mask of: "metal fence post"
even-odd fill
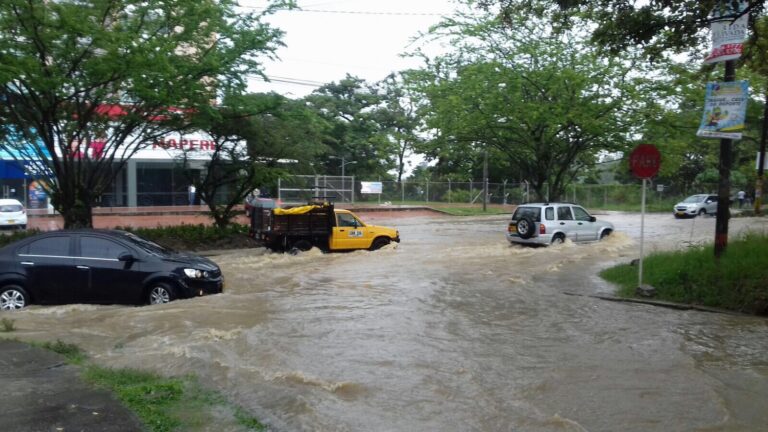
[[[405,200],[404,198],[405,196],[405,184],[406,180],[404,178],[401,182],[401,204],[404,204]]]
[[[452,203],[452,194],[451,183],[451,179],[448,179],[448,191],[449,203]]]
[[[350,194],[351,196],[351,203],[354,204],[355,200],[355,176],[353,175],[351,181],[352,179],[351,186]]]

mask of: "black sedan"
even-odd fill
[[[223,291],[223,276],[218,266],[206,258],[191,254],[178,253],[128,232],[115,230],[64,230],[45,233],[21,240],[0,249],[0,310],[20,309],[29,304],[57,304],[80,303],[115,304],[155,304],[166,303],[175,299],[218,293]]]

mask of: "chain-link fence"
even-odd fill
[[[483,181],[454,182],[410,181],[397,182],[393,181],[359,181],[353,176],[293,176],[280,181],[278,198],[287,203],[305,203],[316,197],[321,197],[338,203],[375,204],[432,204],[470,206],[483,204]],[[634,184],[592,185],[582,184],[568,185],[559,200],[578,203],[588,208],[615,209],[632,210],[639,209],[641,200],[641,181]],[[488,204],[497,205],[514,205],[541,200],[548,201],[549,189],[545,186],[543,191],[544,197],[539,198],[531,186],[524,182],[504,182],[500,183],[488,183]],[[713,193],[709,188],[690,190],[674,185],[648,184],[646,201],[649,208],[665,209],[672,206],[687,196],[696,193]],[[361,193],[363,183],[381,184],[381,193]]]

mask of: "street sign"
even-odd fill
[[[657,148],[651,144],[640,144],[631,152],[629,162],[632,173],[637,177],[643,179],[647,179],[656,175],[659,170],[661,162],[661,156]]]

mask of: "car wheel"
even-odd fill
[[[611,234],[611,230],[604,230],[600,235],[599,239],[602,240],[606,237],[610,235]]]
[[[148,303],[151,305],[168,303],[176,298],[175,293],[172,287],[166,283],[160,282],[152,285],[151,289],[149,290],[148,297]]]
[[[701,211],[700,209],[697,215],[700,216],[705,216],[707,213],[705,209],[701,209]]]
[[[382,248],[390,243],[390,239],[384,237],[380,237],[375,239],[370,248],[370,250],[377,250]]]
[[[0,289],[0,310],[17,310],[23,308],[29,304],[29,296],[23,288],[17,285],[8,285]]]
[[[565,240],[565,238],[564,234],[560,233],[558,233],[553,236],[551,244],[556,245],[563,244]]]
[[[528,239],[532,237],[535,227],[533,220],[530,217],[526,216],[518,220],[516,229],[519,236],[524,239]]]

